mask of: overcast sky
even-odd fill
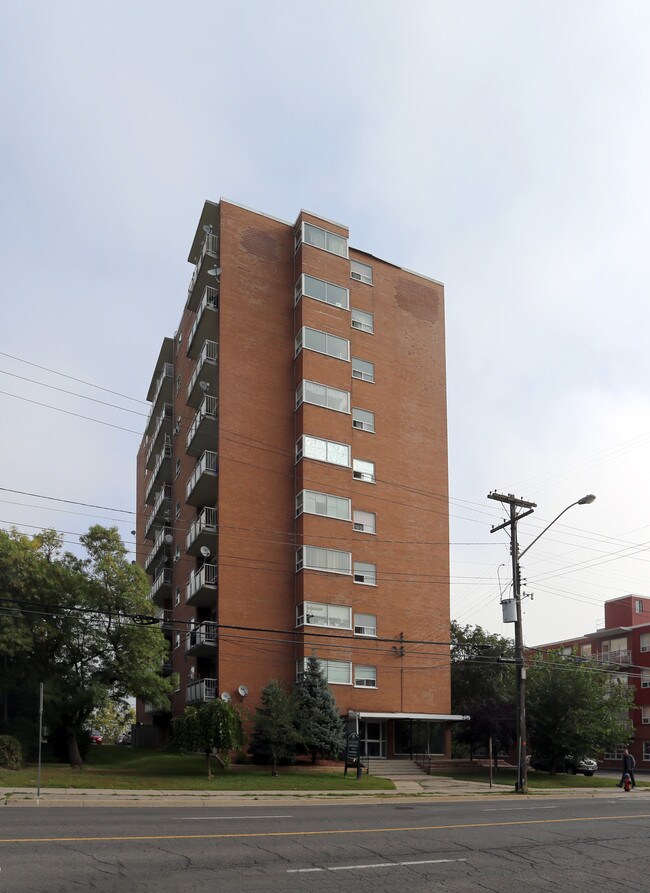
[[[494,489],[535,501],[537,512],[520,525],[522,549],[567,505],[593,491],[596,503],[572,509],[526,556],[525,639],[533,645],[591,631],[603,621],[603,601],[633,592],[648,596],[650,392],[650,227],[649,6],[646,2],[371,0],[322,4],[250,2],[42,2],[6,0],[0,7],[0,172],[0,258],[2,274],[0,526],[55,526],[71,545],[90,523],[116,521],[127,542],[132,540],[136,452],[148,407],[143,403],[161,340],[176,329],[191,273],[186,257],[204,199],[227,198],[291,222],[302,207],[349,225],[352,245],[446,283],[453,618],[511,636],[513,627],[501,624],[497,568],[505,590],[510,578],[507,536],[488,530],[506,516],[486,495]],[[108,507],[110,512],[16,494],[10,489]],[[26,364],[30,362],[116,392],[120,397]],[[118,409],[46,388],[43,383],[124,407]]]

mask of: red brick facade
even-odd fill
[[[449,650],[449,640],[449,592],[446,399],[443,285],[348,247],[348,229],[302,211],[294,226],[223,201],[205,204],[189,258],[196,265],[187,303],[174,339],[165,339],[148,393],[162,424],[147,470],[144,466],[158,423],[148,425],[138,461],[139,558],[153,578],[152,599],[165,616],[174,670],[182,677],[171,710],[177,716],[187,704],[227,692],[234,703],[252,711],[270,678],[294,682],[299,661],[313,652],[330,662],[332,690],[343,717],[360,715],[369,751],[381,756],[419,745],[447,754],[450,705]],[[164,718],[139,706],[140,721],[164,722]],[[166,435],[172,458],[153,459]],[[324,460],[296,454],[308,437],[307,453],[325,451]],[[374,482],[366,479],[369,466],[351,467],[355,460],[374,464]],[[305,490],[305,510],[296,516],[296,497]],[[297,550],[303,546],[307,566],[297,570]],[[310,340],[296,353],[296,336]],[[217,469],[197,473],[212,462]]]

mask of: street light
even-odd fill
[[[524,663],[523,629],[522,622],[520,573],[519,560],[568,510],[577,505],[592,504],[596,498],[592,493],[569,505],[559,513],[523,551],[519,552],[517,537],[517,522],[522,518],[532,513],[537,504],[516,498],[511,494],[505,495],[494,492],[487,497],[510,505],[510,520],[492,528],[491,533],[509,526],[511,531],[511,546],[513,589],[516,610],[515,629],[515,664],[517,672],[516,711],[518,766],[516,790],[520,793],[527,793],[526,726],[525,703],[526,687],[526,671]],[[527,510],[518,515],[515,510],[519,507]]]

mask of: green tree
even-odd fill
[[[251,749],[257,761],[269,761],[272,766],[272,775],[277,776],[277,765],[280,760],[292,760],[295,756],[299,738],[296,726],[296,704],[295,697],[287,693],[279,682],[271,680],[261,692],[261,704],[256,710],[254,730],[251,743]]]
[[[629,711],[634,705],[634,687],[620,682],[614,670],[577,656],[557,653],[546,653],[538,656],[527,672],[527,727],[532,750],[536,755],[550,760],[551,772],[562,763],[565,756],[572,755],[577,759],[592,757],[602,751],[627,745],[633,737],[633,724],[629,718]]]
[[[296,714],[296,721],[300,742],[311,755],[313,766],[317,763],[319,757],[327,757],[336,758],[344,748],[344,726],[319,661],[314,654],[308,658],[306,667],[301,679],[296,684],[295,689],[297,705]]]
[[[161,665],[169,648],[159,626],[137,624],[133,618],[150,616],[149,581],[140,567],[131,564],[116,528],[93,527],[80,539],[88,554],[85,559],[60,551],[61,543],[55,531],[47,531],[30,539],[15,531],[0,531],[0,603],[11,608],[0,615],[0,658],[8,671],[3,680],[3,718],[10,729],[12,721],[34,714],[39,680],[45,683],[45,724],[52,732],[61,727],[65,732],[69,760],[72,766],[82,765],[78,741],[93,713],[111,698],[138,696],[157,704],[165,703],[173,688],[173,680],[161,676]]]
[[[173,736],[181,750],[188,752],[202,752],[206,758],[208,780],[212,778],[211,765],[211,758],[215,752],[222,762],[227,764],[231,752],[243,746],[245,739],[240,713],[231,705],[218,698],[195,707],[187,707],[182,715],[173,720]]]
[[[105,742],[116,742],[120,735],[129,730],[136,720],[135,708],[128,700],[111,698],[101,707],[94,712],[90,719],[91,727],[101,733]]]
[[[479,626],[461,626],[453,620],[451,626],[451,695],[453,712],[470,716],[469,720],[459,726],[455,732],[456,741],[469,745],[471,757],[476,747],[486,747],[492,737],[495,757],[499,749],[509,749],[514,739],[515,689],[515,675],[511,661],[514,657],[514,646],[512,641],[496,634],[488,633]]]

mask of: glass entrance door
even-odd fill
[[[361,755],[378,758],[386,758],[386,721],[377,721],[369,722],[361,720],[359,724],[360,750]]]

